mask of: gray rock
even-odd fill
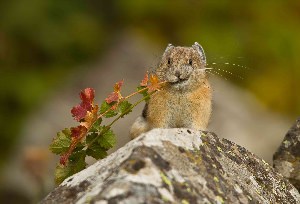
[[[150,203],[275,203],[300,203],[300,195],[296,189],[267,163],[242,147],[227,140],[218,138],[215,134],[187,129],[154,129],[130,142],[106,158],[97,162],[93,165],[67,179],[44,199],[41,203]]]
[[[300,191],[300,117],[293,126],[288,132],[285,137],[282,143],[275,154],[273,160],[274,168],[279,172],[285,177],[288,178],[291,183]]]

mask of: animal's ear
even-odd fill
[[[200,44],[196,42],[195,42],[193,46],[192,47],[197,51],[200,56],[201,61],[205,66],[206,64],[206,58],[204,50]]]
[[[164,53],[165,53],[170,50],[170,49],[174,47],[172,44],[168,44],[168,45],[165,50]]]

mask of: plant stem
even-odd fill
[[[139,90],[123,98],[125,99],[125,100],[135,95],[144,91],[148,89],[148,87],[146,87],[144,88]]]
[[[108,126],[110,127],[119,119],[125,115],[136,106],[143,101],[153,94],[153,93],[156,91],[152,92],[148,95],[150,96],[146,96],[144,97],[140,100],[135,103],[129,108],[112,121]]]
[[[140,100],[130,106],[130,108],[129,108],[121,114],[116,118],[108,125],[105,127],[109,127],[104,129],[87,145],[87,149],[88,148],[101,136],[107,131],[108,131],[115,122],[125,115],[136,106],[139,104],[154,93],[157,91],[154,91],[150,93],[149,96],[146,96],[144,97]]]
[[[144,88],[139,90],[127,96],[122,98],[122,101],[126,100],[131,97],[148,89],[148,87],[146,87]],[[113,106],[101,114],[97,117],[97,121],[100,117],[101,118],[108,112],[112,110],[114,106]],[[160,85],[164,84],[167,82],[165,81],[158,83]],[[116,106],[118,106],[119,101],[116,105],[115,103]]]

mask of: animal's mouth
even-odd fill
[[[173,82],[168,82],[172,85],[175,85],[182,84],[187,81],[188,81],[189,78],[185,78],[183,79],[178,79],[177,81]]]

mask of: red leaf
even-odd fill
[[[112,106],[111,109],[112,110],[116,110],[117,106],[117,104],[116,104]]]
[[[93,102],[95,94],[95,90],[91,88],[88,88],[84,89],[82,92],[81,90],[80,97],[83,103],[89,103],[91,104]]]
[[[81,125],[80,125],[76,127],[72,127],[71,130],[71,137],[75,139],[81,139],[81,136],[87,132],[87,128]]]
[[[65,154],[61,155],[60,160],[60,164],[65,165],[66,165],[67,162],[74,149],[76,148],[76,146],[86,134],[87,132],[87,128],[81,125],[79,125],[79,126],[71,128],[71,132],[72,142],[68,150]]]
[[[120,93],[122,85],[123,85],[124,81],[125,80],[122,80],[118,82],[114,85],[114,92]]]
[[[122,97],[121,93],[120,93],[122,85],[123,85],[124,81],[124,80],[117,82],[114,86],[114,92],[110,93],[108,97],[105,100],[109,105],[110,103],[120,101],[118,100],[122,98]]]
[[[87,102],[85,102],[83,101],[80,105],[82,108],[88,111],[91,111],[92,109],[92,104]]]
[[[98,115],[97,115],[99,107],[97,106],[99,105],[95,105],[91,111],[87,112],[87,113],[84,119],[84,122],[79,123],[84,126],[88,129],[92,126],[92,125],[97,119]]]
[[[149,82],[150,80],[150,84],[148,84],[148,92],[151,92],[159,90],[161,86],[159,82],[159,80],[157,76],[152,74],[150,76]]]
[[[109,94],[109,96],[104,100],[109,104],[115,101],[118,101],[119,99],[120,94],[116,92],[111,92],[113,93]]]
[[[87,111],[91,111],[93,106],[93,102],[95,94],[95,93],[94,89],[90,88],[87,88],[80,92],[80,97],[82,101],[80,104],[72,108],[71,112],[74,119],[78,121],[78,122],[85,118]]]
[[[146,73],[143,80],[141,81],[140,86],[147,86],[148,82],[148,73]]]
[[[87,110],[87,109],[82,106],[80,105],[82,104],[78,105],[72,108],[71,111],[72,115],[76,121],[77,120],[79,122],[81,120],[86,116]]]
[[[65,154],[61,156],[60,159],[60,163],[61,165],[65,165],[69,157],[69,155],[67,154]]]

